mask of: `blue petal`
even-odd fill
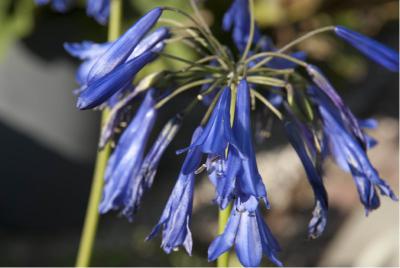
[[[216,238],[211,244],[208,250],[208,260],[212,261],[218,258],[222,254],[226,252],[235,244],[235,250],[242,265],[248,267],[255,267],[260,264],[263,253],[273,262],[279,266],[282,266],[276,255],[280,248],[277,242],[271,233],[268,227],[263,220],[259,211],[252,212],[246,211],[241,211],[240,208],[242,205],[239,200],[236,200],[223,233]]]
[[[240,157],[235,154],[233,150],[228,150],[228,160],[222,158],[213,156],[209,156],[207,160],[207,171],[209,178],[214,185],[216,189],[216,198],[213,200],[219,205],[220,209],[225,209],[230,203],[234,196],[235,184],[236,179],[234,175],[229,174],[236,174],[238,169],[240,168]]]
[[[187,153],[187,155],[182,166],[182,173],[185,174],[189,174],[195,171],[198,167],[202,157],[202,153],[200,149],[197,147],[190,147]],[[197,140],[202,134],[203,133],[203,129],[200,125],[199,127],[197,127],[192,136],[192,140],[193,142]]]
[[[105,213],[111,210],[119,209],[123,209],[126,216],[130,217],[137,207],[143,193],[140,188],[143,188],[142,182],[135,180],[141,165],[145,148],[150,132],[153,128],[156,116],[156,112],[153,107],[154,105],[153,92],[149,91],[147,95],[134,118],[121,136],[116,148],[109,159],[105,175],[105,184],[103,194],[103,198],[99,207],[100,213]]]
[[[163,228],[163,238],[161,247],[163,248],[165,252],[169,254],[173,250],[182,245],[184,246],[188,254],[191,255],[192,245],[192,236],[189,227],[192,209],[194,185],[194,172],[186,175],[181,171],[180,175],[167,203],[158,223],[153,229],[151,233],[147,238],[147,240],[153,238],[159,231],[162,226]],[[199,131],[195,131],[192,138],[192,143],[200,133]],[[196,158],[197,162],[196,165],[199,165],[201,158]],[[186,157],[186,158],[191,157],[190,151]]]
[[[155,59],[156,55],[152,52],[147,52],[142,55],[132,60],[127,62],[120,65],[111,72],[101,78],[89,83],[87,88],[81,93],[78,99],[77,106],[80,110],[94,108],[100,105],[109,99],[113,95],[119,91],[123,89],[128,87],[137,72],[141,70],[144,66],[150,62]]]
[[[147,154],[143,162],[140,172],[139,176],[143,178],[146,188],[150,188],[152,184],[157,171],[158,165],[164,152],[177,133],[181,125],[182,121],[182,117],[179,115],[174,117],[170,120],[168,122],[161,131],[155,142]]]
[[[232,209],[231,214],[229,218],[226,226],[223,233],[214,239],[210,245],[208,249],[208,261],[213,261],[217,259],[221,255],[226,252],[234,245],[237,232],[239,227],[240,219],[240,214],[234,209]]]
[[[227,146],[229,141],[232,141],[232,131],[230,125],[230,116],[229,111],[231,94],[230,90],[227,86],[223,91],[213,111],[207,124],[201,134],[193,144],[189,147],[185,149],[179,151],[176,153],[181,153],[188,150],[193,148],[198,147],[201,152],[208,154],[216,155],[222,157],[224,157]],[[194,171],[187,168],[185,168],[184,172],[187,173]]]
[[[335,119],[324,106],[318,106],[324,122],[324,131],[327,136],[332,147],[337,147],[335,154],[340,154],[341,160],[347,162],[347,168],[352,174],[359,192],[360,194],[360,198],[367,211],[377,208],[378,203],[375,190],[373,190],[371,184],[375,187],[379,187],[381,194],[388,196],[395,201],[397,198],[385,181],[380,178],[377,172],[370,162],[364,149],[360,145]]]
[[[64,43],[64,48],[70,55],[80,59],[82,60],[91,59],[98,57],[106,52],[112,44],[111,42],[101,43],[102,44],[91,42],[93,41],[84,41],[80,43]]]
[[[126,61],[126,60],[148,31],[152,28],[159,18],[161,16],[162,10],[161,8],[155,8],[149,12],[145,15],[139,20],[126,32],[122,36],[112,43],[111,47],[98,59],[96,64],[94,65],[89,74],[88,81],[91,82],[100,78],[111,72],[115,68],[119,65]]]
[[[341,38],[357,49],[372,60],[386,68],[391,71],[395,72],[399,72],[399,53],[384,45],[370,38],[356,32],[350,30],[342,26],[335,26],[335,33]]]
[[[314,82],[319,88],[321,90],[328,96],[330,100],[335,106],[339,113],[342,121],[343,120],[344,124],[359,140],[363,144],[364,148],[366,143],[365,136],[358,122],[358,121],[348,107],[344,103],[333,87],[317,67],[312,65],[308,65],[307,70]],[[330,106],[326,101],[323,105]],[[324,98],[320,98],[321,101]]]
[[[181,173],[173,190],[165,208],[158,224],[154,228],[151,234],[147,238],[147,240],[153,238],[158,233],[160,228],[163,227],[163,237],[161,246],[166,253],[170,253],[181,245],[185,248],[188,254],[191,255],[192,245],[192,236],[189,228],[192,209],[193,194],[194,186],[194,174],[186,175]]]
[[[110,9],[110,0],[88,0],[87,3],[87,9],[86,11],[88,16],[96,19],[96,21],[103,25],[107,23],[109,15]]]
[[[162,41],[170,36],[170,34],[169,29],[165,27],[160,27],[162,28],[159,28],[141,41],[140,42],[132,52],[128,58],[127,61],[128,61],[137,57],[141,55],[147,51],[151,50],[154,52],[159,52],[163,47],[163,45],[161,45]]]
[[[310,222],[309,227],[309,237],[316,238],[321,235],[324,230],[327,221],[328,201],[327,194],[325,188],[323,184],[320,168],[315,167],[312,161],[307,152],[306,148],[303,143],[301,133],[298,126],[299,122],[291,122],[289,121],[285,123],[285,127],[286,133],[292,146],[296,151],[304,167],[310,184],[313,190],[315,198],[315,208],[313,213],[313,217]]]
[[[237,93],[236,112],[233,126],[233,130],[236,140],[238,149],[245,157],[241,162],[241,167],[236,174],[230,174],[231,177],[236,175],[238,193],[243,201],[245,201],[251,196],[264,199],[268,208],[267,194],[261,177],[258,171],[253,143],[250,118],[250,92],[248,84],[246,80],[241,80],[238,87]]]
[[[243,212],[241,216],[240,222],[235,241],[235,249],[239,260],[243,266],[248,267],[258,267],[261,261],[263,252],[259,227],[257,223],[257,219],[255,214],[251,214],[248,212]]]

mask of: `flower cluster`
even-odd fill
[[[107,23],[109,14],[110,6],[110,0],[87,0],[87,15],[96,19],[97,22],[103,25]],[[78,0],[35,0],[36,5],[42,5],[51,4],[51,6],[55,11],[63,13],[67,12]]]
[[[224,231],[210,245],[207,256],[211,262],[234,246],[241,264],[248,267],[259,266],[263,255],[276,265],[281,266],[278,256],[280,248],[262,216],[263,207],[270,208],[266,188],[257,167],[250,114],[256,104],[260,104],[284,126],[288,139],[302,162],[315,197],[315,206],[308,228],[309,237],[316,238],[322,234],[327,223],[328,199],[323,180],[322,162],[328,157],[332,157],[341,169],[352,174],[361,201],[367,213],[379,206],[379,193],[397,201],[396,196],[374,168],[368,158],[366,151],[377,143],[365,133],[365,128],[377,127],[375,120],[358,120],[336,92],[333,86],[318,68],[306,62],[306,53],[291,51],[304,37],[297,39],[280,49],[276,48],[268,37],[263,36],[254,21],[252,0],[234,0],[223,21],[223,29],[231,32],[236,48],[229,49],[216,40],[194,5],[196,16],[168,7],[162,7],[151,10],[134,24],[119,39],[99,45],[89,41],[64,44],[70,54],[83,60],[76,77],[79,84],[77,107],[81,109],[106,109],[110,111],[103,127],[100,143],[101,148],[113,140],[116,144],[108,163],[104,178],[105,184],[99,213],[117,210],[131,221],[140,206],[142,197],[151,187],[163,154],[181,126],[185,116],[201,102],[208,107],[203,119],[194,131],[190,145],[176,152],[186,154],[178,178],[158,223],[148,237],[150,239],[162,231],[162,247],[167,254],[181,246],[191,255],[193,242],[190,229],[195,176],[205,170],[215,189],[215,204],[222,210],[233,207]],[[332,32],[374,61],[391,71],[399,71],[398,53],[371,39],[341,26],[329,26],[309,33],[307,37],[324,32]],[[149,139],[159,112],[170,100],[187,91],[195,94],[193,101],[168,121],[152,145],[148,146]],[[159,56],[188,64],[180,70],[161,70],[136,81],[135,75]],[[165,46],[176,41],[181,41],[195,48],[200,57],[196,62],[164,52]],[[180,22],[159,19],[166,12],[174,12],[189,19],[191,24],[184,28]],[[101,1],[89,1],[92,5],[90,10],[103,11]],[[136,114],[132,116],[132,103],[141,100]],[[157,22],[168,23],[172,26],[153,29]],[[124,128],[120,137],[114,134]]]

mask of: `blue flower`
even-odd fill
[[[88,83],[87,78],[89,73],[91,69],[96,63],[98,58],[108,50],[112,43],[110,42],[99,44],[89,41],[84,41],[81,43],[64,43],[64,48],[70,55],[83,60],[83,62],[78,69],[76,75],[76,79],[79,85],[83,86]]]
[[[214,261],[222,254],[228,251],[231,247],[235,246],[236,253],[242,265],[246,267],[256,267],[260,265],[263,254],[267,256],[272,262],[278,266],[283,266],[276,256],[280,248],[277,242],[263,219],[261,214],[258,210],[252,213],[245,211],[240,211],[237,202],[236,202],[233,208],[227,224],[223,233],[214,240],[209,247],[208,252],[208,261]]]
[[[112,96],[124,90],[131,88],[131,84],[135,74],[139,71],[147,64],[156,58],[158,51],[163,48],[162,40],[169,36],[169,32],[167,28],[161,28],[146,37],[145,36],[158,20],[162,13],[162,8],[155,8],[145,15],[138,21],[123,35],[114,42],[102,44],[96,44],[89,42],[85,42],[81,44],[65,44],[65,49],[72,55],[85,60],[78,70],[77,79],[81,86],[77,106],[80,109],[88,109],[96,107],[102,104]]]
[[[109,49],[103,54],[98,59],[96,63],[93,67],[89,73],[88,78],[89,83],[109,73],[119,65],[123,63],[127,60],[131,53],[139,43],[145,36],[158,20],[162,13],[162,8],[155,8],[147,13],[140,19],[121,36],[117,40],[113,42]]]
[[[35,0],[35,3],[38,5],[45,5],[51,3],[52,8],[57,11],[63,13],[64,13],[69,10],[73,3],[75,3],[75,0]]]
[[[246,46],[250,33],[250,25],[251,21],[250,19],[249,4],[248,0],[234,0],[232,4],[228,10],[225,14],[223,20],[223,30],[228,31],[232,30],[232,36],[235,44],[239,51],[243,52]],[[253,42],[257,43],[260,37],[259,28],[256,25],[254,35]]]
[[[153,229],[151,233],[146,240],[152,239],[160,230],[160,228],[163,228],[162,238],[162,242],[161,246],[168,255],[172,251],[183,245],[189,255],[191,255],[192,247],[192,235],[189,227],[191,218],[194,186],[194,179],[195,175],[194,172],[187,174],[185,174],[181,171],[176,184],[170,196],[158,224]],[[190,158],[197,167],[200,163],[201,159],[201,152],[195,148],[188,151],[185,161]],[[194,133],[192,139],[192,144],[202,132],[201,127],[198,127]]]
[[[376,188],[378,188],[382,194],[387,196],[394,200],[397,200],[397,198],[389,186],[384,180],[380,178],[378,173],[370,162],[366,153],[351,133],[348,132],[335,117],[330,109],[320,105],[319,110],[323,121],[324,133],[327,138],[330,151],[332,156],[338,165],[344,170],[351,173],[356,184],[360,199],[366,210],[366,213],[379,207],[380,203]]]
[[[96,21],[103,25],[107,23],[109,15],[110,9],[110,0],[87,0],[87,9],[86,11],[88,16],[96,19]]]
[[[360,51],[366,56],[375,62],[381,65],[391,71],[395,72],[399,72],[399,53],[374,40],[356,32],[350,30],[342,26],[335,26],[335,34]]]
[[[147,64],[155,59],[157,55],[151,51],[148,51],[140,56],[116,67],[113,71],[94,81],[89,83],[86,89],[82,91],[78,98],[77,107],[82,110],[94,108],[102,104],[106,101],[112,96],[123,89],[128,88],[137,72],[138,72]]]
[[[313,216],[309,224],[308,229],[309,236],[312,238],[316,238],[320,236],[324,230],[327,222],[328,206],[328,202],[327,193],[323,184],[321,167],[317,159],[317,154],[315,146],[313,145],[312,134],[306,126],[294,118],[292,118],[292,121],[285,122],[285,130],[291,144],[297,153],[303,165],[307,175],[308,180],[313,190],[315,198],[315,207],[313,212]]]
[[[83,91],[88,83],[88,79],[89,73],[94,65],[96,64],[98,59],[111,47],[114,42],[108,42],[100,44],[95,43],[90,41],[84,41],[80,43],[64,43],[64,47],[67,52],[71,55],[84,61],[79,68],[77,72],[76,79],[79,85],[83,86],[81,91]],[[163,27],[159,28],[139,42],[140,43],[136,46],[127,59],[126,62],[135,58],[141,55],[145,52],[149,50],[153,52],[157,52],[161,51],[164,46],[163,40],[169,36],[169,32],[168,28]]]
[[[176,153],[180,153],[196,148],[205,154],[216,155],[221,157],[225,157],[225,152],[229,142],[233,140],[232,135],[232,130],[230,126],[230,116],[229,111],[231,94],[228,86],[223,91],[204,129],[188,148],[180,150]],[[189,174],[195,170],[195,166],[189,158],[183,165],[182,170],[184,174]]]
[[[134,118],[122,134],[114,151],[110,157],[105,174],[105,183],[102,200],[99,209],[100,213],[105,213],[111,210],[122,210],[122,214],[131,219],[133,214],[137,209],[143,193],[144,182],[136,179],[142,165],[144,152],[149,135],[154,125],[157,113],[154,107],[155,102],[153,91],[149,91]]]
[[[251,130],[250,109],[250,90],[247,81],[244,79],[239,82],[237,92],[236,111],[233,126],[233,131],[238,150],[231,146],[231,149],[228,153],[227,170],[227,174],[228,179],[236,179],[236,190],[239,197],[243,202],[248,200],[251,197],[262,198],[268,207],[269,207],[266,190],[261,177],[258,171],[253,143],[253,135]],[[242,153],[244,157],[239,156],[238,152]],[[253,208],[247,207],[248,211]]]
[[[353,134],[366,149],[367,143],[365,135],[360,126],[358,121],[355,117],[351,111],[348,106],[346,106],[341,98],[330,83],[316,66],[308,65],[307,70],[309,74],[312,78],[314,82],[319,88],[311,87],[309,89],[312,94],[318,95],[320,100],[324,100],[324,105],[331,105],[332,102],[336,109],[337,118],[340,118],[346,128],[353,133]],[[330,99],[326,100],[324,96],[320,94],[320,90]]]

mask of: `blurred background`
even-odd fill
[[[99,113],[91,111],[80,112],[75,107],[75,98],[71,91],[77,87],[74,81],[74,73],[78,63],[66,54],[62,46],[63,42],[90,40],[101,42],[106,41],[106,27],[101,26],[86,16],[83,4],[64,14],[57,14],[47,7],[36,8],[31,0],[0,0],[0,140],[2,142],[0,160],[0,266],[74,266],[75,259],[90,187],[98,137]],[[307,225],[313,208],[313,197],[300,161],[283,136],[282,129],[277,126],[272,129],[271,138],[258,147],[257,163],[268,190],[273,209],[265,212],[266,220],[282,247],[281,260],[288,266],[399,266],[399,204],[383,198],[381,208],[366,217],[351,177],[327,161],[325,181],[329,195],[330,207],[329,221],[325,233],[317,240],[307,240]],[[114,214],[101,217],[92,266],[213,266],[206,261],[207,248],[217,231],[217,209],[212,203],[214,192],[207,178],[199,177],[197,182],[192,222],[192,232],[195,240],[193,256],[189,257],[181,251],[166,255],[160,248],[159,238],[147,243],[144,239],[158,219],[175,181],[182,159],[174,154],[175,150],[185,146],[199,118],[200,114],[185,121],[183,128],[164,156],[153,188],[146,196],[141,210],[132,224]],[[370,132],[380,144],[369,152],[373,164],[398,194],[399,160],[399,77],[372,63],[344,43],[328,35],[321,35],[301,44],[300,48],[308,52],[311,61],[321,66],[355,114],[360,118],[375,117],[379,122],[379,128]],[[397,50],[399,46],[399,2],[390,0],[256,0],[256,18],[264,33],[268,34],[279,47],[303,33],[324,25],[341,24],[372,37]],[[125,16],[126,27],[133,23],[143,12],[157,5],[169,5],[188,9],[187,0],[132,0],[126,1]],[[230,35],[220,31],[221,18],[231,1],[209,0],[205,2],[204,14],[216,35],[225,43],[230,44]],[[158,120],[160,129],[170,115],[168,111]],[[193,56],[181,47],[173,47],[188,57]],[[240,265],[232,254],[231,265]],[[263,265],[271,265],[264,260]]]

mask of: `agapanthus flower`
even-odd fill
[[[236,201],[226,226],[224,232],[212,242],[208,250],[208,258],[210,262],[214,260],[234,246],[237,255],[241,264],[247,267],[255,267],[259,266],[263,255],[267,256],[271,262],[278,266],[283,266],[276,254],[281,250],[277,241],[276,241],[267,225],[264,221],[259,209],[254,212],[242,211],[239,208],[238,202]]]
[[[110,9],[110,0],[87,0],[87,7],[86,11],[88,16],[95,18],[97,22],[104,25],[107,23],[109,15]]]
[[[131,88],[131,82],[136,72],[146,64],[156,57],[155,53],[160,51],[164,48],[163,40],[169,36],[169,28],[161,27],[150,34],[137,44],[127,58],[125,62],[117,66],[119,71],[115,67],[115,71],[111,73],[108,77],[101,77],[94,82],[89,86],[89,75],[93,67],[98,64],[98,60],[112,47],[114,43],[119,41],[97,44],[90,41],[85,41],[81,43],[65,43],[64,47],[71,55],[85,61],[80,66],[76,74],[76,79],[81,88],[77,93],[82,93],[83,100],[89,98],[82,92],[87,91],[89,92],[86,94],[94,94],[99,93],[106,94],[101,98],[96,95],[97,101],[90,105],[95,107],[104,102],[104,99],[109,99],[114,93],[122,90]],[[86,109],[91,107],[84,104],[78,104],[78,106]],[[104,81],[114,81],[117,83],[111,83],[105,84]],[[147,55],[140,60],[139,57],[145,54]],[[124,80],[122,86],[121,85],[121,80]],[[91,87],[92,90],[86,90]],[[137,61],[131,61],[135,59]]]
[[[66,48],[71,54],[76,55],[86,60],[81,67],[77,75],[78,80],[81,84],[77,105],[79,109],[89,109],[94,108],[102,104],[115,94],[127,88],[129,88],[136,73],[142,69],[147,64],[154,60],[157,56],[156,52],[163,48],[162,40],[168,37],[169,33],[168,28],[161,28],[151,34],[146,39],[146,35],[154,25],[162,13],[162,8],[156,8],[147,13],[124,34],[114,42],[99,45],[95,45],[87,42],[84,50],[75,44],[66,44]],[[91,53],[87,53],[88,49]]]
[[[55,11],[63,13],[69,10],[71,7],[76,1],[77,0],[35,0],[35,3],[38,5],[42,5],[51,4],[51,6]]]
[[[380,203],[377,191],[378,188],[382,194],[387,196],[394,200],[397,200],[397,198],[389,186],[380,176],[369,160],[365,150],[361,147],[359,143],[341,124],[327,108],[323,106],[318,106],[323,120],[324,128],[324,133],[328,139],[329,147],[333,157],[342,169],[352,174],[359,193],[360,199],[366,210],[366,213],[379,207]]]
[[[342,26],[335,26],[335,33],[341,38],[363,53],[365,55],[375,62],[381,65],[391,71],[395,72],[399,72],[399,55],[396,51],[374,40],[359,33],[353,31]]]
[[[150,133],[154,125],[157,113],[154,107],[154,93],[151,89],[146,95],[144,100],[134,118],[129,124],[119,140],[116,148],[108,161],[105,177],[105,183],[102,201],[100,204],[100,213],[105,213],[111,210],[121,210],[121,213],[130,219],[138,207],[143,193],[144,181],[137,179],[142,166],[145,148]]]
[[[68,52],[84,61],[76,75],[80,86],[77,106],[82,110],[108,106],[111,110],[103,125],[99,147],[103,148],[110,140],[115,146],[107,164],[103,197],[100,206],[100,214],[116,209],[131,220],[141,204],[144,193],[150,190],[163,155],[182,124],[182,119],[202,102],[206,110],[200,123],[194,122],[196,127],[189,146],[176,152],[186,154],[175,185],[158,223],[150,234],[148,240],[162,230],[162,248],[168,254],[182,246],[191,255],[193,243],[190,228],[196,176],[205,170],[215,189],[215,203],[220,210],[233,208],[223,233],[210,244],[208,258],[211,262],[234,246],[241,265],[249,267],[258,266],[264,254],[276,265],[282,265],[277,256],[280,249],[264,220],[261,211],[264,203],[270,209],[266,188],[257,167],[252,126],[252,112],[262,105],[269,119],[256,119],[283,124],[289,142],[301,160],[315,198],[313,214],[308,225],[308,235],[313,238],[320,236],[328,223],[328,195],[323,183],[323,162],[330,155],[341,168],[352,174],[362,202],[368,212],[380,206],[378,191],[394,200],[398,199],[386,182],[381,178],[367,157],[367,150],[377,143],[363,128],[377,127],[374,120],[358,120],[319,68],[306,62],[306,52],[292,50],[296,44],[313,35],[328,31],[333,32],[380,64],[393,71],[398,71],[398,54],[378,43],[342,27],[326,27],[310,33],[282,48],[276,48],[268,37],[262,36],[259,28],[255,25],[251,0],[234,0],[224,17],[223,29],[230,32],[237,49],[231,49],[219,43],[197,12],[196,18],[183,11],[167,7],[152,9],[116,41],[100,44],[90,42],[64,45]],[[158,113],[171,101],[184,93],[195,98],[167,122],[150,147],[148,141]],[[184,42],[205,57],[193,60],[162,50],[173,42]],[[184,67],[171,65],[134,81],[137,73],[159,57],[183,63]],[[190,26],[170,20],[159,20],[165,10],[190,18]],[[174,25],[170,30],[163,27],[150,31],[157,22]],[[93,9],[101,12],[104,3],[100,0]],[[134,102],[141,102],[137,112],[133,113]],[[304,69],[309,76],[304,77]]]
[[[226,162],[227,170],[225,174],[227,180],[235,183],[236,193],[241,201],[245,203],[246,209],[251,211],[255,209],[252,202],[245,202],[251,197],[264,200],[268,208],[269,206],[266,191],[260,175],[258,171],[253,143],[250,119],[250,89],[246,80],[244,79],[239,82],[237,90],[237,95],[235,117],[233,125],[233,131],[237,144],[237,149],[232,146],[228,152],[228,157]],[[244,157],[240,157],[238,150],[242,153]],[[250,208],[246,205],[252,205]]]
[[[225,151],[227,146],[229,142],[233,140],[232,130],[230,126],[230,119],[229,108],[231,95],[230,90],[227,86],[223,91],[219,99],[207,124],[202,132],[192,143],[188,148],[178,151],[178,153],[181,153],[191,149],[195,148],[201,151],[202,153],[216,155],[222,157],[225,155]],[[190,158],[184,162],[183,167],[183,173],[188,174],[195,170],[196,166]]]
[[[308,180],[313,190],[315,198],[315,207],[313,212],[313,216],[308,227],[308,232],[310,237],[315,238],[321,235],[325,228],[327,222],[328,202],[327,193],[324,186],[322,178],[322,170],[321,163],[318,162],[317,155],[317,150],[312,139],[312,134],[307,127],[296,119],[292,118],[291,121],[287,121],[285,124],[285,128],[289,141],[297,153],[303,165],[307,175]]]
[[[181,246],[183,246],[189,255],[191,255],[193,242],[192,241],[192,237],[189,225],[190,225],[192,209],[195,173],[193,172],[185,174],[181,171],[175,186],[170,196],[159,221],[146,240],[153,238],[163,227],[162,238],[162,242],[161,246],[167,254]],[[197,148],[189,149],[186,159],[190,158],[198,167],[201,160],[201,153]],[[195,141],[202,132],[202,128],[197,128],[192,137],[192,142]]]

